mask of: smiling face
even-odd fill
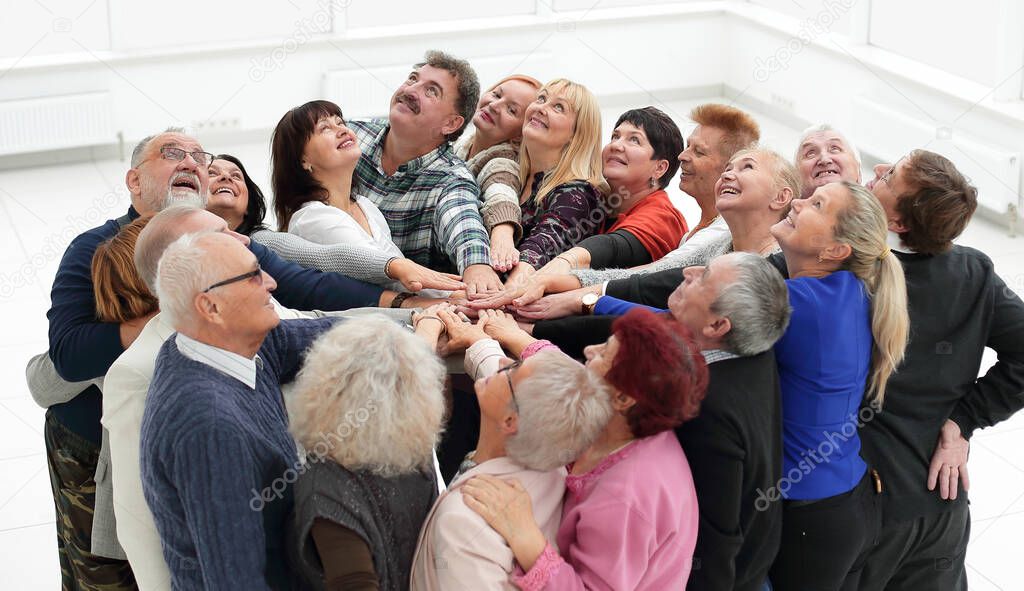
[[[521,136],[527,107],[536,97],[537,89],[522,80],[506,80],[482,95],[472,121],[478,135],[486,138],[493,144],[516,139]]]
[[[728,220],[729,216],[742,211],[764,210],[776,193],[771,157],[763,152],[749,151],[740,153],[727,164],[715,187],[717,209]]]
[[[462,125],[463,119],[457,112],[456,103],[458,88],[456,77],[446,70],[425,65],[416,70],[413,70],[392,97],[389,115],[389,121],[392,126],[405,132],[420,135],[426,133],[442,142],[444,136],[457,130]]]
[[[565,147],[571,139],[574,131],[576,120],[576,113],[572,105],[563,95],[548,88],[542,88],[535,99],[526,110],[523,131],[523,140],[534,145],[557,149]]]
[[[833,130],[811,132],[805,137],[798,150],[796,164],[801,175],[805,198],[811,195],[817,188],[832,182],[846,181],[860,183],[861,172],[854,153],[844,137]]]
[[[588,370],[602,377],[606,376],[610,370],[620,347],[619,340],[613,335],[604,343],[585,347],[584,352],[586,360],[585,364]]]
[[[811,258],[817,257],[823,252],[837,244],[835,237],[835,228],[838,217],[851,203],[851,197],[847,188],[840,183],[831,183],[817,189],[809,198],[794,200],[790,211],[786,218],[771,227],[771,232],[787,256],[793,254]]]
[[[161,148],[177,148],[190,152],[202,152],[203,148],[195,139],[179,133],[169,132],[154,137],[146,147],[142,161],[127,172],[126,181],[137,210],[143,215],[155,213],[173,204],[182,203],[189,203],[204,207],[208,196],[209,180],[207,169],[208,162],[198,163],[191,154],[186,154],[183,160],[177,161],[161,153]]]
[[[716,183],[728,160],[720,153],[725,135],[724,131],[713,127],[697,126],[686,142],[686,149],[679,155],[680,169],[680,179],[679,188],[699,201],[714,199]]]
[[[319,119],[314,126],[313,131],[307,140],[303,152],[302,163],[307,169],[312,168],[312,175],[322,184],[339,170],[348,171],[353,170],[361,154],[355,135],[346,125],[341,116],[326,116]]]
[[[906,231],[901,214],[895,210],[899,197],[910,192],[910,187],[906,180],[907,169],[912,166],[910,158],[903,157],[896,164],[882,163],[874,167],[875,178],[867,183],[866,187],[874,194],[881,204],[885,212],[889,229],[898,232]]]
[[[623,122],[613,130],[610,142],[604,146],[601,156],[604,176],[614,190],[620,187],[646,185],[651,178],[658,179],[669,168],[666,160],[654,160],[654,151],[643,129],[628,122]]]
[[[219,159],[211,163],[208,170],[210,181],[210,195],[207,205],[207,210],[227,220],[241,220],[245,215],[249,199],[248,190],[241,169],[231,161]],[[236,223],[231,227],[237,227]]]
[[[684,280],[668,299],[668,306],[674,318],[686,327],[701,343],[703,348],[708,342],[708,333],[713,332],[721,317],[712,311],[712,306],[719,296],[723,288],[736,281],[735,265],[729,255],[714,258],[707,266],[691,266],[683,269]]]
[[[271,299],[271,293],[277,285],[274,279],[264,270],[252,277],[219,286],[197,295],[197,298],[205,298],[216,307],[217,314],[212,320],[221,331],[229,332],[237,336],[262,339],[265,334],[278,325],[280,320]],[[222,271],[216,282],[227,280],[254,271],[259,267],[257,259],[242,243],[223,233],[218,233],[202,238],[203,244],[208,254]],[[208,308],[200,303],[201,309]]]

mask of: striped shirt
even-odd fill
[[[489,241],[480,213],[479,189],[464,162],[455,156],[450,143],[446,142],[433,151],[400,165],[394,175],[386,175],[382,165],[384,140],[390,127],[386,119],[349,121],[349,127],[356,133],[362,153],[356,169],[352,192],[365,196],[378,206],[389,224],[393,240],[407,258],[435,270],[457,269],[460,273],[473,264],[490,264]]]

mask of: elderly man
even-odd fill
[[[438,331],[447,330],[450,347],[469,347],[465,361],[467,373],[477,379],[474,388],[480,407],[480,433],[476,449],[469,454],[447,490],[437,499],[420,532],[409,587],[414,591],[461,589],[517,589],[510,580],[516,564],[511,550],[499,534],[465,504],[460,488],[472,477],[485,474],[506,480],[517,479],[530,494],[533,514],[546,538],[554,541],[560,522],[568,459],[575,458],[596,438],[613,412],[608,392],[601,379],[567,356],[554,350],[524,356],[525,360],[518,364],[505,357],[499,344],[483,332],[483,323],[473,327],[450,312],[439,312],[444,326],[428,325]]]
[[[197,141],[175,128],[142,140],[134,150],[126,181],[133,202],[126,215],[80,235],[72,242],[60,264],[51,294],[49,355],[60,377],[72,383],[103,377],[113,361],[133,342],[150,317],[120,324],[97,322],[90,269],[96,247],[138,216],[155,213],[170,205],[187,204],[202,207],[207,199],[209,153],[203,151]],[[122,560],[125,556],[117,542],[110,496],[110,478],[100,425],[101,393],[97,384],[85,383],[77,397],[45,400],[48,409],[45,432],[51,478],[57,511],[58,543],[65,580],[109,585],[122,582],[130,588],[135,584],[127,564]],[[262,264],[284,281],[279,293],[286,304],[302,309],[344,309],[358,306],[391,304],[396,294],[337,275],[310,271],[283,261],[261,246],[252,245]],[[76,475],[84,470],[95,474],[95,494],[92,479],[84,480]],[[29,370],[39,367],[39,360],[33,360]]]
[[[700,523],[694,561],[687,589],[761,590],[781,541],[781,505],[771,491],[781,475],[781,408],[777,368],[772,348],[788,324],[790,311],[784,279],[768,261],[753,253],[732,253],[715,258],[707,267],[689,267],[683,270],[684,281],[671,293],[667,303],[672,315],[689,329],[700,346],[709,367],[708,391],[699,416],[675,430],[689,460],[698,496]],[[579,352],[585,346],[606,340],[615,316],[572,317],[534,325],[533,337],[552,340],[568,352]]]
[[[856,147],[841,133],[827,123],[809,127],[803,132],[794,157],[794,164],[801,173],[803,192],[800,198],[806,199],[818,188],[831,182],[847,181],[857,183],[861,183],[861,156]]]
[[[156,288],[162,314],[177,332],[162,345],[157,360],[141,430],[141,472],[146,500],[153,514],[174,589],[231,588],[260,589],[289,588],[288,570],[283,557],[284,522],[291,508],[285,472],[296,467],[297,451],[287,427],[287,417],[280,384],[294,378],[305,350],[335,319],[280,321],[270,296],[277,284],[243,243],[222,231],[184,235],[168,246],[160,260]],[[262,502],[261,511],[251,508],[253,496]],[[264,503],[268,489],[280,496]]]
[[[438,51],[429,51],[392,96],[388,118],[365,121],[351,121],[349,125],[358,137],[362,155],[356,169],[353,190],[375,202],[388,221],[394,241],[407,257],[426,267],[438,270],[455,269],[462,274],[469,295],[500,288],[501,282],[490,265],[488,236],[479,213],[479,189],[464,163],[454,153],[450,143],[458,138],[471,120],[479,95],[479,85],[475,72],[467,62]]]

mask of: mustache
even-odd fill
[[[404,104],[417,115],[420,111],[419,99],[414,94],[406,93],[396,97],[396,102]]]

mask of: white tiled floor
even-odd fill
[[[2,588],[15,590],[58,589],[59,571],[55,549],[54,515],[42,439],[43,411],[29,398],[23,372],[28,357],[47,348],[45,315],[49,305],[49,288],[64,248],[75,234],[123,213],[129,203],[122,179],[128,164],[114,159],[63,166],[0,172],[0,301],[6,326],[0,338],[0,382],[12,386],[0,394],[0,552],[4,560]],[[972,590],[1024,589],[1019,569],[1019,533],[1024,527],[1024,414],[999,426],[977,434],[971,456],[973,536],[967,559]],[[959,242],[981,249],[992,257],[1001,276],[1019,293],[1024,293],[1024,238],[1009,238],[1003,228],[975,219]],[[259,185],[269,192],[268,149],[266,143],[231,144],[205,142],[207,151],[228,152],[241,158]],[[797,132],[767,118],[761,118],[764,142],[788,155],[796,148]],[[679,122],[698,100],[659,105]],[[672,194],[692,224],[697,211],[690,200],[676,191]],[[622,108],[609,106],[603,112],[606,135]],[[994,354],[986,356],[986,366],[994,361]]]

